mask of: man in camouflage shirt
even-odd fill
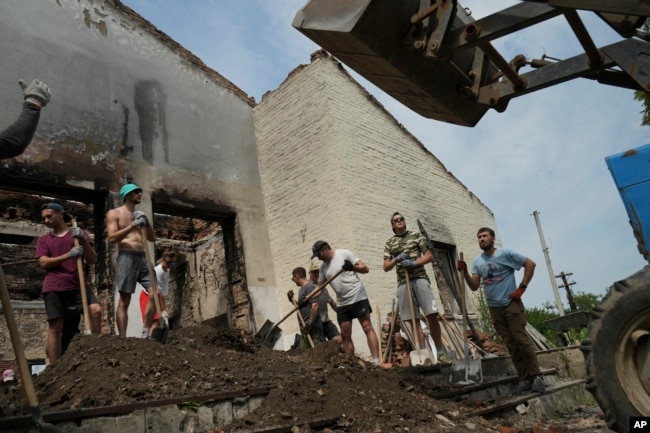
[[[412,291],[417,327],[417,337],[420,343],[420,347],[426,347],[424,343],[424,335],[419,324],[420,315],[419,311],[421,307],[426,317],[431,335],[434,341],[438,355],[438,363],[450,363],[451,361],[442,343],[441,330],[438,320],[438,313],[437,304],[424,265],[433,261],[433,256],[424,237],[418,232],[407,231],[404,217],[399,212],[395,212],[390,219],[394,236],[387,240],[384,250],[384,257],[383,268],[386,273],[396,267],[398,288],[397,292],[399,312],[400,316],[405,322],[410,323],[411,317],[411,311],[408,300],[408,289]],[[408,272],[411,288],[406,288],[405,272]]]

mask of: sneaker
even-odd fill
[[[141,337],[139,338],[146,339],[149,337],[149,332],[148,328],[143,328],[141,332]]]
[[[535,376],[535,377],[532,384],[531,389],[532,392],[539,393],[544,392],[547,385],[542,377],[543,376]]]
[[[526,392],[531,391],[533,384],[534,380],[532,379],[526,379],[520,381],[515,391],[515,394],[521,394]]]
[[[452,362],[451,358],[445,353],[438,355],[438,363],[441,364],[451,364]]]

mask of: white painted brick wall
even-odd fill
[[[334,247],[351,249],[370,267],[370,273],[362,275],[373,309],[378,303],[383,320],[390,309],[396,290],[395,271],[385,273],[382,268],[384,243],[391,236],[390,217],[395,210],[404,214],[410,230],[417,230],[416,218],[422,221],[433,240],[456,246],[469,259],[479,252],[475,232],[481,225],[497,229],[493,213],[457,179],[445,169],[444,165],[388,113],[331,58],[320,56],[313,59],[311,64],[297,68],[276,91],[268,93],[254,111],[263,189],[280,305],[282,315],[292,307],[286,299],[287,290],[295,288],[290,280],[291,270],[297,266],[309,267],[312,242],[323,238]],[[368,354],[367,345],[360,327],[355,323],[354,341],[358,353]],[[297,331],[297,321],[290,317],[282,327],[286,334]]]

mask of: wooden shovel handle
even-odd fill
[[[393,297],[392,313],[391,322],[387,342],[385,350],[382,359],[383,362],[388,362],[388,357],[389,351],[393,341],[393,336],[398,313],[399,311],[399,305],[396,311],[395,304],[395,300]]]
[[[0,297],[2,304],[6,321],[20,373],[23,381],[23,385],[27,396],[29,405],[33,408],[38,408],[38,402],[30,370],[25,356],[24,349],[16,323],[8,291],[4,274],[1,266],[0,269]]]
[[[83,261],[81,255],[77,259],[77,267],[80,287],[84,319],[84,326],[87,333],[91,333],[91,328],[87,295],[85,279],[83,267]],[[72,227],[77,227],[76,217],[71,219]],[[73,237],[75,246],[79,246],[80,244],[77,238]]]
[[[302,327],[305,327],[305,322],[300,311],[297,311],[297,315],[300,323],[301,323]],[[310,334],[308,332],[304,334],[306,335],[311,348],[313,348],[314,344]],[[297,307],[297,303],[293,297],[291,297],[291,301],[293,305]]]
[[[412,333],[413,341],[416,347],[416,350],[421,350],[420,346],[418,334],[416,330],[416,323],[415,312],[412,293],[410,283],[410,281],[407,269],[404,269],[406,287],[411,315],[412,329]]]

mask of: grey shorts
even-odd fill
[[[144,252],[136,252],[127,250],[118,252],[116,268],[116,285],[119,292],[135,294],[136,287],[136,283],[140,283],[145,289],[149,289],[151,285],[148,268],[146,261],[146,256]]]
[[[437,304],[432,289],[428,280],[424,278],[410,280],[412,292],[415,315],[416,319],[420,317],[420,307],[426,316],[433,314],[438,313]],[[397,293],[400,318],[405,321],[411,319],[411,311],[406,290],[406,285],[404,284],[398,287]]]
[[[61,291],[47,292],[43,294],[44,301],[47,318],[48,321],[60,318],[64,318],[66,315],[66,310],[73,309],[83,314],[83,309],[81,291],[79,290],[67,290],[65,291]],[[92,290],[88,286],[86,289],[87,301],[89,305],[99,303],[97,298]]]

